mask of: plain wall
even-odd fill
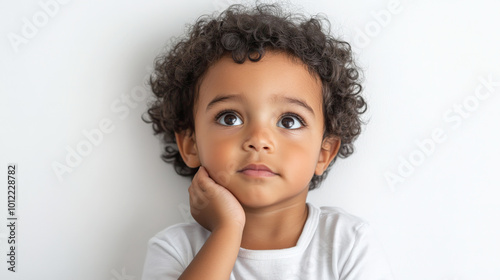
[[[154,59],[172,37],[182,35],[186,26],[199,16],[226,7],[230,1],[60,1],[41,0],[37,1],[1,1],[0,6],[0,101],[0,203],[0,279],[42,279],[103,280],[140,279],[148,239],[167,226],[190,220],[188,208],[188,179],[177,176],[172,167],[160,160],[161,142],[153,135],[151,126],[140,120],[151,92],[144,81],[151,69]],[[333,33],[350,42],[365,76],[364,94],[370,105],[365,117],[368,123],[355,145],[356,151],[350,158],[338,160],[321,188],[310,193],[308,201],[318,206],[337,206],[369,221],[383,244],[396,279],[407,280],[497,280],[500,276],[500,207],[498,202],[500,143],[499,131],[500,75],[499,1],[291,1],[295,10],[309,14],[323,13],[330,18]],[[18,165],[16,197],[17,233],[16,274],[6,270],[10,231],[7,226],[7,166],[10,162]],[[79,151],[86,155],[79,157],[73,154]],[[65,172],[54,172],[54,166]],[[86,135],[93,135],[93,144]]]

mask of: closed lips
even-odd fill
[[[248,165],[239,171],[240,172],[246,174],[246,175],[262,177],[260,176],[269,176],[278,175],[271,170],[271,169],[264,165],[251,164],[249,165]]]

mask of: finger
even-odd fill
[[[190,196],[190,202],[191,206],[197,209],[201,209],[205,208],[208,204],[209,200],[207,196],[204,191],[200,188],[198,183],[194,182],[193,182],[190,187],[190,192],[189,190]]]
[[[190,204],[194,207],[198,209],[199,208],[202,206],[203,206],[204,202],[206,199],[204,199],[203,192],[198,188],[192,188],[192,190],[190,193]]]
[[[216,183],[210,175],[208,170],[202,166],[201,165],[197,174],[199,173],[199,179],[202,180],[216,184]]]
[[[201,165],[198,171],[192,181],[196,183],[196,187],[201,189],[202,191],[206,191],[207,183],[210,183],[210,181],[214,181],[209,177],[209,175],[206,169],[202,166]]]
[[[196,182],[196,187],[200,189],[201,189],[201,191],[205,193],[206,196],[211,197],[215,194],[216,194],[220,187],[221,188],[223,187],[219,185],[209,176],[209,175],[206,169],[201,167],[200,168],[199,175]]]
[[[188,189],[189,195],[189,199],[190,205],[192,205],[196,203],[196,195],[192,184]]]

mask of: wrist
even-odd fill
[[[212,229],[212,234],[217,233],[222,233],[234,235],[236,236],[237,235],[241,237],[243,233],[244,225],[243,225],[236,223],[224,223],[217,226]]]

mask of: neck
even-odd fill
[[[308,215],[308,209],[304,198],[303,200],[279,206],[271,207],[264,209],[255,209],[245,208],[246,220],[242,238],[241,247],[254,250],[266,250],[290,248],[295,246],[301,234]]]

